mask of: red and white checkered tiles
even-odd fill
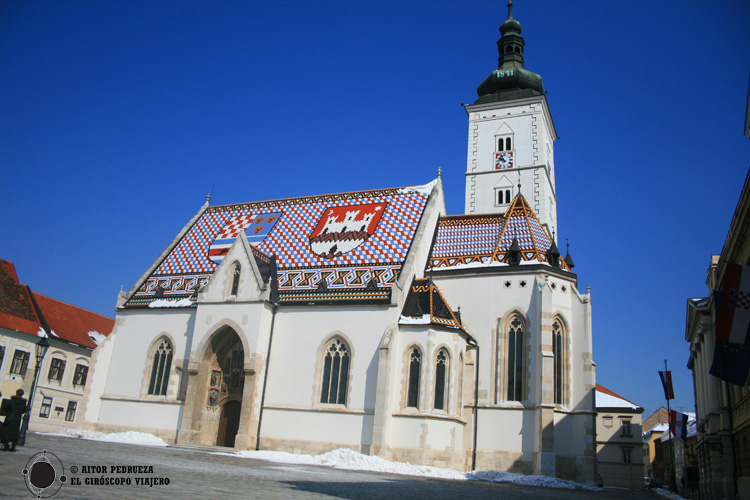
[[[257,247],[268,255],[276,255],[278,268],[325,267],[383,264],[401,264],[405,258],[427,201],[427,195],[419,192],[391,192],[391,194],[372,195],[343,200],[312,202],[301,199],[296,203],[285,200],[277,205],[272,202],[265,204],[263,208],[250,209],[247,205],[238,206],[237,210],[208,210],[188,232],[157,269],[153,276],[189,273],[212,273],[217,266],[207,258],[209,245],[220,235],[230,237],[242,230],[233,227],[240,226],[239,221],[230,228],[225,225],[235,216],[242,215],[249,220],[256,215],[270,210],[282,212],[281,219],[261,244]],[[372,236],[359,246],[347,253],[329,260],[314,254],[310,248],[309,237],[326,209],[331,206],[342,206],[383,202],[387,204],[386,210]]]

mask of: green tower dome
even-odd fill
[[[521,35],[521,24],[512,17],[512,0],[508,5],[508,17],[500,26],[501,37],[497,42],[499,56],[498,63],[498,69],[492,72],[477,88],[478,98],[475,104],[487,103],[545,94],[541,76],[537,74],[524,69],[523,60],[524,39]]]

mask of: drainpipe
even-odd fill
[[[264,405],[270,361],[271,348],[274,330],[275,318],[278,306],[277,304],[273,303],[272,315],[272,319],[269,336],[269,341],[265,366],[264,380],[263,384],[260,407],[258,419],[258,425],[256,439],[256,451],[260,450],[260,437]]]
[[[474,417],[473,441],[472,452],[472,462],[471,469],[472,471],[476,470],[477,443],[478,429],[478,397],[479,375],[479,346],[473,339],[469,343],[476,349],[475,372],[474,409],[473,407]]]

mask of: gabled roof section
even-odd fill
[[[428,324],[461,330],[466,333],[460,318],[460,313],[452,311],[439,289],[430,279],[414,279],[406,299],[398,324]]]
[[[70,304],[65,303],[35,292],[31,292],[29,288],[19,282],[13,263],[0,259],[0,327],[38,337],[46,324],[49,329],[52,337],[93,349],[111,332],[114,326],[114,320]]]
[[[546,253],[552,246],[552,239],[540,222],[524,197],[518,194],[504,214],[490,214],[447,216],[440,219],[428,264],[430,269],[484,267],[512,265],[512,257],[516,257],[520,264],[538,264],[555,265],[550,263]],[[558,267],[566,271],[571,271],[565,260],[560,258],[557,251],[555,260]],[[514,255],[513,240],[518,242],[519,255]]]
[[[14,264],[0,259],[0,327],[33,335],[37,333],[41,325],[31,301],[27,287],[19,283]]]
[[[625,409],[630,410],[638,410],[643,411],[643,408],[608,389],[596,383],[596,407],[599,408]]]
[[[128,297],[123,308],[144,307],[158,298],[188,304],[184,299],[195,300],[194,292],[207,282],[240,233],[244,233],[249,241],[260,253],[255,256],[258,263],[275,256],[276,272],[280,303],[365,302],[390,302],[391,288],[400,273],[430,195],[438,180],[422,186],[374,190],[208,207],[175,245],[155,264],[154,269]]]
[[[70,304],[33,292],[35,298],[54,336],[67,341],[93,349],[107,336],[111,333],[114,327],[114,320]]]

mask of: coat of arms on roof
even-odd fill
[[[375,231],[385,210],[387,203],[377,203],[375,204],[339,206],[340,207],[330,207],[324,212],[309,239],[311,250],[317,255],[324,258],[331,259],[351,251],[366,241]]]
[[[249,242],[255,245],[262,243],[265,238],[271,231],[282,214],[279,212],[252,215],[254,214],[244,214],[235,216],[224,226],[219,234],[213,241],[209,247],[208,254],[209,259],[217,265],[221,262],[240,233],[244,231]]]

